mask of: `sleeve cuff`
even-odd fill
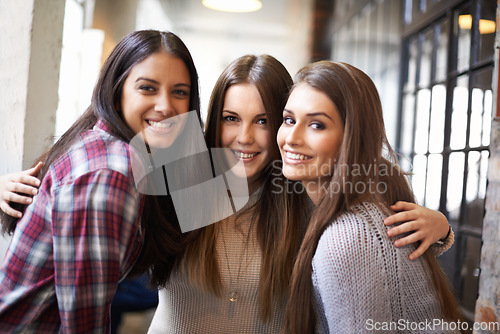
[[[450,225],[449,230],[447,236],[444,238],[431,245],[431,247],[435,255],[435,256],[439,256],[443,254],[445,252],[453,245],[455,237],[452,229]]]

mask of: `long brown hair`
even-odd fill
[[[92,129],[99,118],[104,122],[112,135],[128,143],[135,134],[124,120],[120,107],[123,85],[132,68],[147,57],[158,52],[164,52],[181,59],[189,70],[191,84],[189,110],[195,110],[201,123],[198,77],[196,69],[189,51],[181,39],[171,32],[162,32],[155,30],[143,30],[130,33],[119,42],[101,68],[99,78],[94,89],[91,104],[84,113],[57,141],[52,148],[36,161],[44,161],[44,166],[38,177],[42,180],[52,163],[72,145],[82,132]],[[135,270],[144,271],[151,267],[153,279],[161,282],[174,264],[177,254],[183,250],[180,231],[174,209],[170,198],[166,196],[146,196],[142,219],[142,225],[145,229],[145,241],[140,259]],[[10,233],[14,231],[18,219],[3,215],[2,220],[2,231]]]
[[[250,233],[255,233],[262,253],[262,257],[258,291],[259,311],[262,320],[266,321],[272,316],[273,302],[277,299],[288,295],[289,282],[295,257],[301,242],[306,215],[305,204],[305,196],[290,194],[284,190],[287,182],[282,175],[279,149],[276,143],[276,135],[282,120],[282,114],[288,94],[293,82],[287,70],[278,60],[268,55],[246,55],[235,60],[226,68],[217,80],[210,99],[206,127],[206,139],[208,147],[221,147],[220,138],[223,105],[226,92],[230,86],[242,83],[248,83],[255,86],[258,90],[266,110],[271,145],[270,149],[271,161],[262,172],[263,186],[256,204],[251,208],[253,225]],[[185,256],[190,279],[206,290],[221,297],[221,282],[215,246],[217,223],[204,228],[196,241],[188,246]]]
[[[384,203],[387,207],[399,200],[414,202],[414,197],[405,175],[398,167],[396,155],[389,144],[385,133],[381,102],[376,88],[371,79],[364,73],[350,64],[321,61],[306,66],[299,71],[295,78],[295,85],[306,84],[326,94],[336,106],[344,124],[344,135],[336,162],[338,166],[375,166],[386,169],[387,173],[346,173],[343,168],[334,168],[330,183],[340,185],[357,184],[361,182],[366,185],[384,182],[387,186],[387,192],[373,194],[375,189],[366,189],[365,193],[354,192],[349,186],[341,187],[344,191],[332,196],[323,196],[320,201],[311,218],[294,267],[291,286],[291,294],[286,313],[285,333],[311,333],[315,331],[316,317],[313,304],[312,276],[312,260],[320,238],[327,227],[335,217],[349,209],[362,200],[366,200]],[[431,252],[426,251],[424,258],[430,269],[430,276],[439,299],[444,319],[455,320],[460,318],[456,301],[445,276]]]

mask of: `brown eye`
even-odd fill
[[[287,125],[291,125],[295,124],[295,120],[294,122],[293,118],[289,117],[284,117],[283,119],[283,123]]]
[[[321,122],[313,122],[311,125],[312,128],[316,130],[321,130],[325,129],[324,123],[323,125]]]
[[[237,122],[238,119],[234,116],[225,116],[224,118],[223,116],[223,121],[226,122]]]
[[[153,92],[155,90],[154,87],[147,85],[143,85],[139,86],[139,89],[144,91]]]

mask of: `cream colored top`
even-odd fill
[[[216,244],[216,249],[223,288],[223,298],[218,298],[214,294],[199,289],[190,282],[184,270],[175,270],[167,286],[159,291],[159,303],[148,332],[152,334],[182,333],[279,333],[282,329],[284,318],[284,303],[281,308],[276,302],[270,323],[263,323],[259,317],[258,304],[258,289],[261,261],[261,252],[254,233],[247,243],[247,237],[251,222],[249,212],[239,219],[236,226],[233,216],[219,223],[220,228]],[[230,292],[236,292],[238,298],[234,301],[230,301]]]

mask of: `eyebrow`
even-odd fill
[[[138,77],[140,78],[137,78],[135,82],[141,81],[142,80],[150,82],[157,84],[159,83],[155,80],[147,78],[142,77]]]
[[[141,81],[142,80],[150,82],[155,84],[159,84],[160,83],[155,80],[151,79],[142,77],[138,77],[135,82]],[[175,84],[174,87],[178,87],[180,86],[190,88],[191,86],[189,84],[185,83],[177,83],[179,84]]]
[[[221,111],[224,112],[225,112],[236,115],[240,115],[238,113],[230,110],[225,109]],[[255,118],[264,117],[267,117],[267,114],[265,113],[260,113],[262,114],[255,115],[254,119]]]
[[[306,116],[307,117],[323,116],[328,118],[329,119],[333,121],[333,119],[327,114],[323,112],[315,112],[313,113],[307,113]],[[284,111],[293,115],[295,114],[290,110],[286,109],[285,109],[284,110]]]

